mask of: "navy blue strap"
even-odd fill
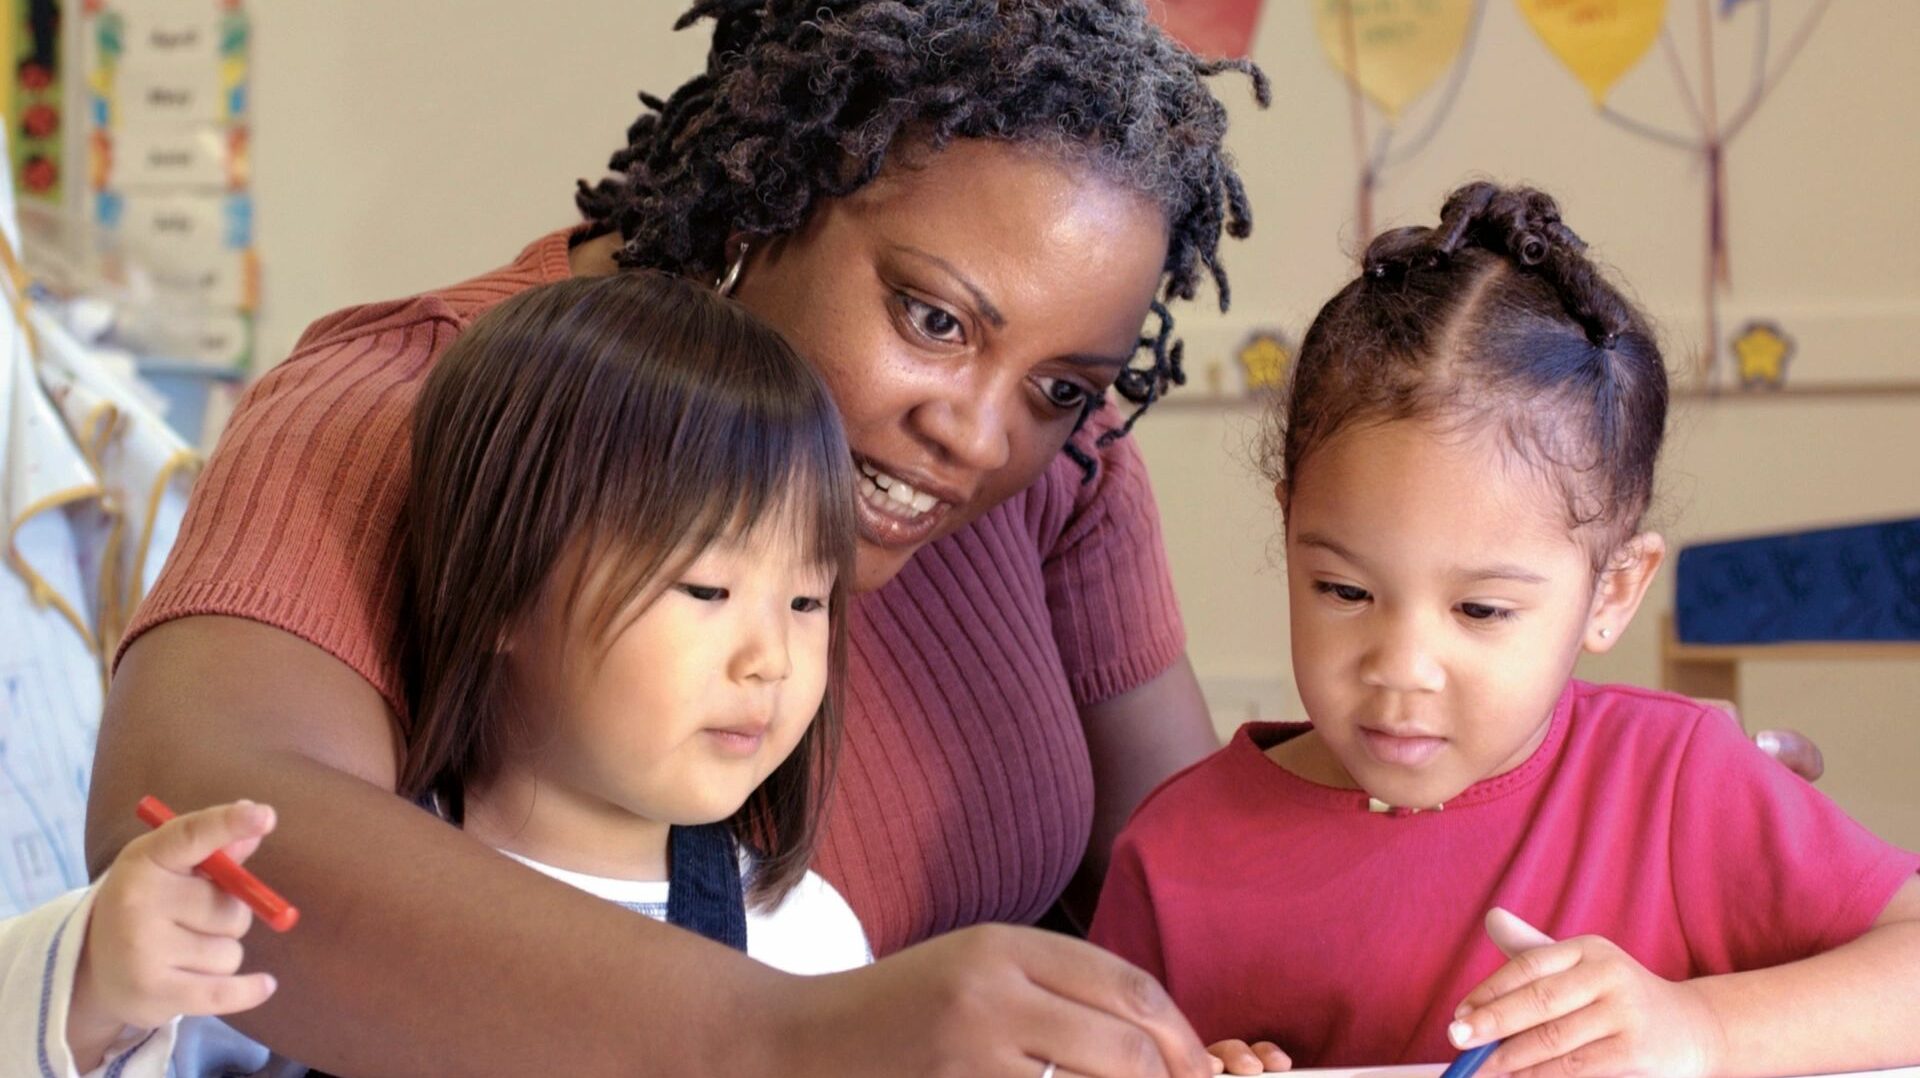
[[[747,941],[744,893],[738,848],[730,829],[722,822],[688,827],[674,826],[669,829],[669,870],[670,882],[667,917],[670,923],[743,952]]]

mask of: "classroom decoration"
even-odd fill
[[[86,0],[93,215],[103,276],[133,297],[118,328],[123,340],[146,355],[233,372],[246,368],[251,359],[258,262],[253,242],[249,121],[250,19],[239,0]]]
[[[1666,0],[1516,0],[1524,17],[1553,53],[1588,90],[1596,106],[1604,105],[1607,95],[1622,76],[1640,61],[1657,39],[1666,13]]]
[[[32,296],[17,254],[19,237],[11,188],[0,188],[0,278],[7,308],[0,316],[0,514],[6,544],[0,577],[0,757],[0,917],[11,916],[88,880],[82,845],[86,793],[109,661],[133,607],[157,574],[180,525],[199,459],[167,426],[131,376],[131,358],[106,354],[81,343]]]
[[[1795,349],[1795,342],[1783,332],[1777,323],[1765,319],[1747,322],[1730,342],[1735,358],[1740,386],[1744,389],[1781,389],[1786,383],[1786,369]]]
[[[1315,26],[1321,46],[1331,63],[1392,121],[1397,121],[1402,111],[1452,67],[1465,41],[1474,11],[1470,0],[1435,3],[1369,3],[1357,5],[1350,0],[1321,0],[1315,8]]]
[[[1729,242],[1726,219],[1727,155],[1729,147],[1796,59],[1832,0],[1818,0],[1775,59],[1771,45],[1771,2],[1695,0],[1699,56],[1697,73],[1687,72],[1665,20],[1666,0],[1516,0],[1518,7],[1548,47],[1587,89],[1600,116],[1635,133],[1685,151],[1701,163],[1705,189],[1705,254],[1703,278],[1704,334],[1696,368],[1707,389],[1715,388],[1721,378],[1719,299],[1731,286]],[[1693,132],[1677,132],[1621,114],[1607,104],[1608,92],[1658,41],[1694,126]],[[1728,21],[1750,10],[1755,45],[1753,67],[1744,99],[1723,122],[1719,106],[1715,59],[1716,22]]]
[[[1149,6],[1157,22],[1173,37],[1199,55],[1212,58],[1244,58],[1249,52],[1263,0],[1161,0]]]
[[[1245,389],[1250,394],[1277,392],[1284,388],[1294,351],[1293,346],[1285,335],[1277,330],[1264,329],[1253,332],[1238,351],[1236,358],[1243,372]]]
[[[12,67],[0,84],[0,116],[5,116],[10,151],[9,160],[13,187],[23,197],[58,204],[63,188],[62,148],[65,128],[61,78],[60,15],[58,0],[5,0],[0,9],[0,53],[11,58]]]
[[[1484,7],[1484,0],[1311,0],[1315,29],[1323,53],[1348,86],[1353,143],[1359,170],[1356,188],[1356,222],[1361,236],[1373,235],[1372,197],[1384,171],[1409,159],[1431,140],[1451,110]],[[1395,146],[1395,139],[1410,107],[1451,71],[1446,87],[1423,129]],[[1386,119],[1377,137],[1368,138],[1366,109],[1369,104]]]

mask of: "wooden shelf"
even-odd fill
[[[1662,688],[1703,699],[1722,699],[1739,706],[1740,663],[1757,660],[1819,661],[1904,660],[1920,662],[1920,641],[1802,642],[1730,645],[1685,644],[1678,640],[1670,614],[1662,620]]]

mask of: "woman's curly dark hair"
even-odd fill
[[[576,203],[590,223],[625,237],[618,263],[711,279],[725,268],[729,235],[771,236],[796,230],[818,199],[847,195],[873,179],[903,136],[937,150],[956,138],[1000,139],[1040,145],[1160,203],[1170,223],[1163,299],[1193,299],[1203,274],[1211,278],[1224,311],[1231,295],[1218,250],[1221,233],[1245,238],[1252,224],[1244,187],[1222,145],[1227,113],[1203,80],[1229,69],[1249,75],[1260,105],[1269,102],[1268,81],[1251,62],[1200,60],[1152,24],[1139,0],[697,0],[675,29],[712,17],[716,24],[706,70],[664,100],[642,93],[647,110],[628,129],[628,144],[609,161],[615,176],[580,187]],[[1141,341],[1153,363],[1124,371],[1114,388],[1140,408],[1108,439],[1124,433],[1148,405],[1185,377],[1165,304],[1154,303],[1159,328]],[[1070,445],[1067,451],[1089,469],[1092,462]]]

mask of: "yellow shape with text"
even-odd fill
[[[1618,80],[1642,59],[1657,38],[1665,16],[1666,0],[1515,0],[1523,15],[1557,58],[1586,86],[1596,106],[1603,105],[1606,97]]]
[[[1320,43],[1330,62],[1391,118],[1395,118],[1453,65],[1464,43],[1473,13],[1473,0],[1315,0],[1315,19]]]

